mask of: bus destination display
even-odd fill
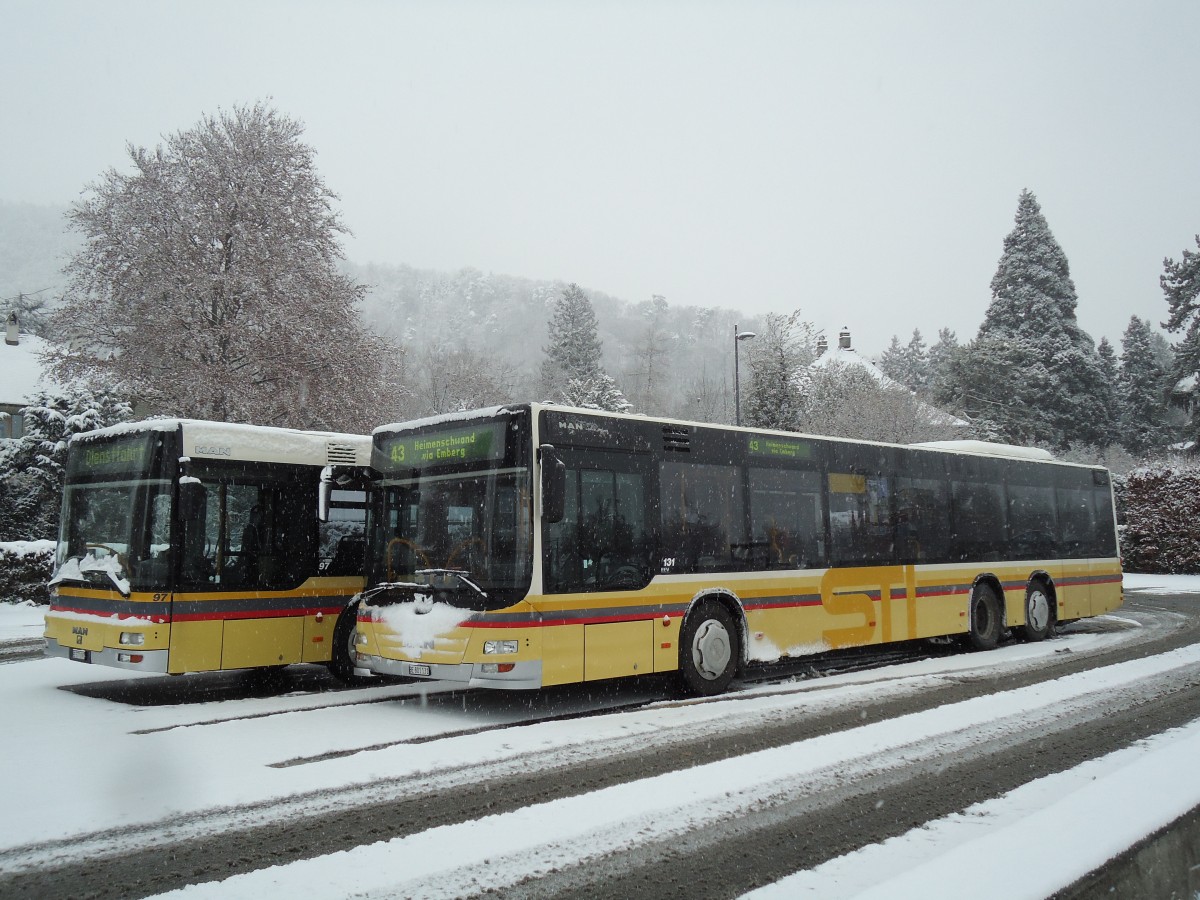
[[[504,458],[504,424],[496,423],[478,427],[461,428],[437,432],[390,437],[384,439],[380,448],[384,458],[394,466],[418,468],[447,464],[481,461],[494,461]]]

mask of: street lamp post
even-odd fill
[[[740,388],[739,365],[739,342],[754,338],[755,332],[742,332],[736,323],[734,329],[735,367],[735,424],[740,426]]]

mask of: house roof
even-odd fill
[[[810,365],[809,369],[856,367],[863,369],[884,388],[892,388],[914,393],[910,388],[888,376],[869,360],[859,354],[851,347],[842,345],[849,343],[849,332],[843,329],[839,344],[823,350]],[[925,413],[931,422],[942,425],[964,427],[970,424],[966,421],[917,398],[917,404]]]
[[[6,341],[0,342],[0,403],[23,407],[36,391],[57,387],[56,382],[43,375],[40,356],[49,346],[45,340],[36,336],[21,333],[15,346]]]

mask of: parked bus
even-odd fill
[[[358,663],[380,673],[502,688],[527,688],[675,671],[687,692],[720,693],[744,665],[854,646],[961,634],[975,649],[994,648],[1007,628],[1034,642],[1049,636],[1056,622],[1101,614],[1123,603],[1110,478],[1102,468],[1056,462],[1043,451],[974,442],[903,446],[665,420],[535,404],[490,409],[375,429],[372,463],[375,480],[368,523],[368,583],[358,620]]]
[[[140,671],[172,674],[281,666],[296,663],[325,663],[343,680],[352,680],[355,613],[349,602],[362,588],[370,437],[189,420],[150,420],[76,435],[69,442],[54,591],[45,626],[46,655]]]

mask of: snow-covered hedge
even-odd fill
[[[0,542],[0,602],[16,602],[29,601],[40,604],[49,604],[50,594],[47,584],[52,572],[56,545],[54,541],[46,540]]]
[[[1200,574],[1200,467],[1167,465],[1134,470],[1125,476],[1118,492],[1123,515],[1121,546],[1125,569],[1132,572],[1160,574]]]

